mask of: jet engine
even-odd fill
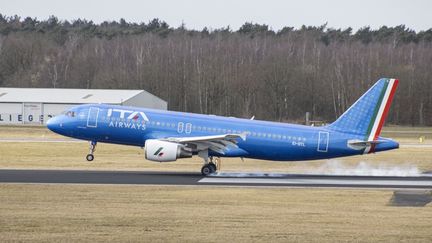
[[[188,158],[192,157],[192,150],[181,144],[166,141],[162,141],[154,139],[150,139],[145,141],[145,158],[151,161],[164,162],[170,162],[175,161],[179,158]]]

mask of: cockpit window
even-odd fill
[[[71,117],[75,117],[75,112],[73,111],[67,111],[65,114],[66,116]]]

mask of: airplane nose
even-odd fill
[[[50,118],[47,122],[47,128],[52,131],[58,133],[59,129],[60,129],[61,125],[58,118],[56,117],[52,117],[54,118]]]

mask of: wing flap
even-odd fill
[[[239,139],[246,140],[246,132],[241,134],[227,134],[207,136],[185,137],[169,137],[161,140],[178,143],[187,146],[187,144],[193,144],[198,152],[207,149],[221,154],[225,154],[225,151],[229,148],[238,148],[237,143]]]
[[[244,141],[246,140],[246,135],[247,134],[244,133],[240,134],[228,134],[218,135],[206,136],[186,137],[170,137],[163,140],[180,143],[194,142],[198,142],[211,141],[218,140],[235,141],[240,138]]]

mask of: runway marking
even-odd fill
[[[207,177],[197,181],[200,183],[206,183],[229,184],[275,184],[298,185],[330,185],[341,186],[345,185],[366,186],[413,186],[432,187],[432,181],[428,181],[390,180],[372,180],[374,179],[367,180],[357,179],[359,180],[351,179],[311,179],[289,178],[238,178],[240,177],[232,178],[227,178]]]
[[[110,184],[133,185],[139,184],[144,185],[190,185],[213,186],[237,186],[241,187],[260,186],[314,187],[365,188],[423,188],[432,189],[432,177],[428,176],[410,177],[366,176],[339,176],[319,175],[263,173],[242,173],[228,172],[212,175],[208,177],[202,177],[199,173],[181,172],[162,172],[140,171],[114,171],[80,170],[26,170],[0,169],[0,183],[47,183],[70,184]]]

